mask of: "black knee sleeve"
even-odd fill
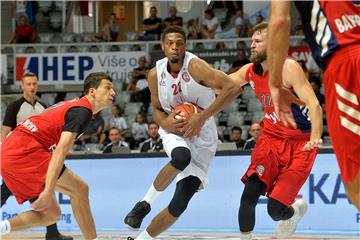
[[[241,197],[241,201],[239,210],[238,215],[239,227],[241,232],[248,232],[253,230],[255,225],[255,209],[258,200],[260,196],[264,191],[266,189],[266,185],[255,175],[248,177],[245,183],[245,187],[243,193]]]
[[[177,218],[185,211],[187,207],[190,200],[199,188],[201,182],[199,178],[193,176],[189,176],[181,180],[177,183],[174,195],[168,207],[169,213],[173,216]]]
[[[172,150],[171,155],[172,160],[170,162],[172,166],[181,171],[182,171],[190,164],[191,158],[191,153],[189,149],[185,147],[177,147]]]
[[[273,220],[276,221],[282,220],[286,220],[292,217],[294,213],[294,209],[291,207],[289,207],[274,199],[270,198],[269,197],[267,207],[268,213]]]

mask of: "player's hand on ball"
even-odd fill
[[[183,136],[190,139],[194,137],[195,136],[199,136],[200,134],[201,129],[204,124],[206,120],[206,119],[203,118],[201,113],[199,114],[193,114],[189,116],[187,123],[184,128],[183,130],[184,134]]]
[[[302,151],[310,151],[317,147],[319,147],[323,143],[322,139],[318,138],[314,139],[312,139],[306,143],[304,147],[303,146]]]
[[[174,111],[170,113],[167,118],[163,120],[161,125],[166,131],[174,133],[180,135],[182,135],[182,129],[185,125],[186,123],[186,119],[182,118],[175,119],[177,118],[174,117],[180,113],[179,111]]]

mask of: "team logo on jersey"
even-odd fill
[[[161,73],[161,79],[164,79],[166,75],[164,71]]]
[[[183,72],[182,75],[182,79],[186,82],[190,81],[190,77],[188,73],[187,72]]]
[[[262,176],[265,170],[264,166],[263,165],[258,165],[256,168],[256,172],[260,175],[258,176]]]
[[[166,86],[166,83],[164,79],[161,79],[159,84],[161,85],[159,86]]]
[[[251,87],[255,90],[255,84],[253,80],[250,80],[249,83]]]

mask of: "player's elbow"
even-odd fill
[[[290,16],[272,16],[269,23],[269,27],[270,27],[277,30],[285,28],[289,26],[291,21]]]

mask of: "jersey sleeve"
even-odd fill
[[[74,107],[69,110],[68,111],[65,116],[65,123],[63,131],[66,131],[80,134],[84,132],[87,128],[90,122],[92,117],[91,113],[87,108],[83,107]]]
[[[7,107],[3,121],[3,125],[6,126],[11,127],[13,130],[17,125],[17,115],[19,111],[20,107],[22,103],[23,102],[17,101],[15,101]]]

